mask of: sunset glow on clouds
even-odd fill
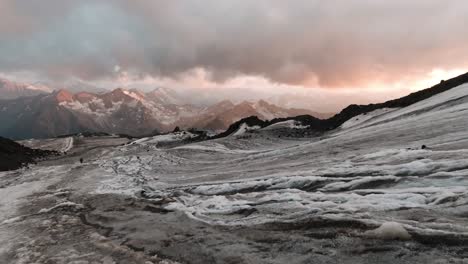
[[[37,1],[17,0],[0,0],[0,15],[2,19],[0,27],[0,73],[10,76],[26,72],[39,79],[59,82],[72,78],[113,88],[120,86],[136,86],[147,87],[160,86],[188,89],[195,93],[216,91],[220,95],[211,95],[214,99],[226,95],[238,97],[262,97],[286,94],[300,95],[312,107],[335,111],[346,104],[388,99],[430,86],[468,70],[468,30],[464,22],[468,16],[468,3],[462,0],[446,1],[433,0],[397,1],[365,1],[361,0],[339,1],[298,0],[286,1],[266,0],[246,1],[185,0],[181,1],[145,0],[80,0],[72,1],[50,0]],[[327,106],[321,100],[307,101],[308,97],[328,100]]]

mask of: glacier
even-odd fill
[[[357,263],[468,263],[468,84],[464,84],[406,107],[381,109],[354,117],[335,129],[319,136],[297,137],[281,135],[276,129],[306,129],[292,121],[253,130],[243,126],[241,132],[213,140],[185,143],[194,135],[180,132],[167,135],[131,140],[115,137],[72,138],[28,141],[29,146],[56,148],[68,154],[15,171],[0,172],[0,263],[45,263],[48,259],[56,263]],[[167,147],[160,142],[172,142]],[[77,162],[84,157],[84,163]]]

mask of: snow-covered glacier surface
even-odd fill
[[[109,144],[99,149],[85,139],[75,140],[71,153],[64,158],[42,163],[28,170],[0,174],[3,186],[0,194],[12,194],[6,203],[1,201],[0,212],[9,212],[0,216],[0,238],[15,237],[2,247],[4,259],[27,258],[41,262],[28,252],[57,257],[53,250],[41,251],[40,247],[23,242],[12,230],[21,230],[48,221],[64,226],[71,225],[69,229],[54,228],[65,241],[61,246],[76,249],[77,260],[110,260],[120,263],[116,251],[137,263],[169,261],[190,263],[468,263],[468,85],[463,85],[405,108],[380,110],[353,118],[336,130],[318,137],[306,138],[293,138],[274,133],[274,129],[259,129],[225,138],[164,148],[156,144],[160,139],[150,138],[127,144]],[[78,242],[65,236],[81,225],[87,240]],[[86,161],[81,165],[75,160],[84,156]],[[175,135],[170,142],[185,138]],[[23,251],[15,250],[19,242]],[[86,150],[86,143],[94,146]],[[68,223],[76,217],[76,224]]]

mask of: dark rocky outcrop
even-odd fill
[[[230,125],[228,129],[225,131],[211,138],[220,138],[225,137],[237,131],[240,127],[244,123],[249,126],[258,126],[263,128],[264,127],[268,126],[269,122],[270,121],[264,121],[260,119],[256,116],[251,116],[242,119]]]
[[[57,152],[52,151],[32,149],[21,145],[11,140],[1,137],[0,138],[0,171],[4,171],[13,170],[20,168],[39,159],[42,159],[48,156],[53,155],[57,155]]]

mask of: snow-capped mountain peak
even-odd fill
[[[181,96],[174,90],[163,87],[159,87],[147,93],[146,94],[147,98],[150,100],[163,104],[168,105],[172,104],[176,105],[180,105],[184,104],[184,100],[182,100]]]
[[[74,95],[70,92],[64,89],[62,89],[53,93],[54,97],[56,98],[57,102],[61,103],[64,102],[73,102],[74,100]]]

